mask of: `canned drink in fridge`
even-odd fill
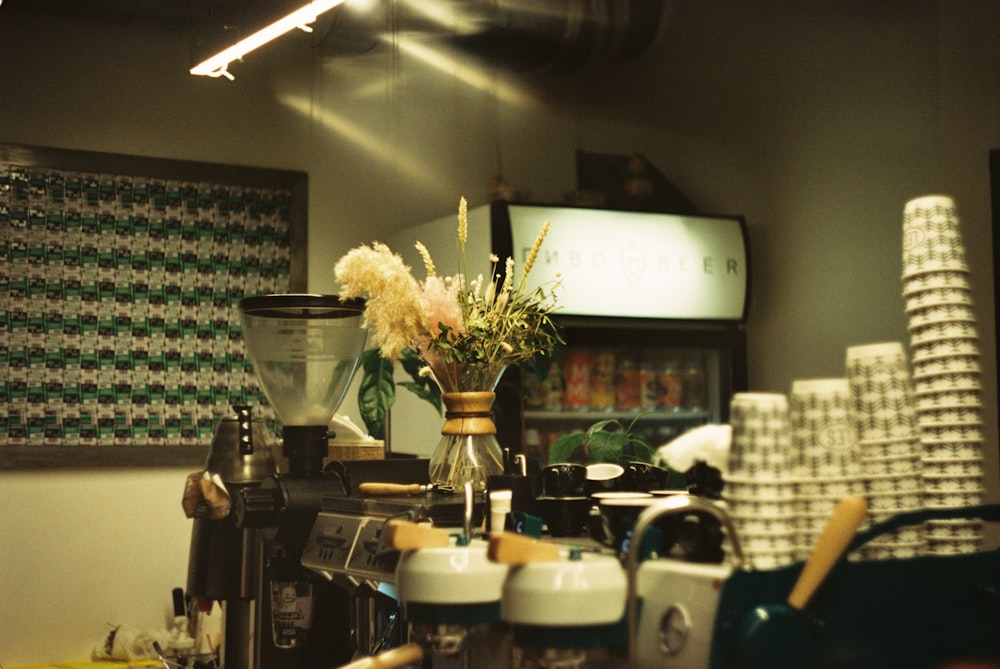
[[[658,374],[658,388],[660,393],[657,399],[657,407],[662,410],[671,411],[677,411],[681,408],[683,399],[684,381],[681,367],[677,361],[671,360],[663,365]]]
[[[591,408],[601,410],[612,410],[615,406],[615,351],[608,349],[599,349],[593,353],[593,361],[590,378],[590,392],[589,403]]]
[[[642,391],[639,371],[639,367],[634,356],[626,354],[618,357],[615,376],[615,408],[624,411],[636,410],[642,408]]]
[[[659,395],[658,384],[658,376],[652,361],[644,360],[639,366],[640,403],[643,410],[655,409],[657,405],[657,399]]]
[[[582,347],[571,347],[566,350],[562,360],[562,376],[564,381],[563,406],[568,409],[587,409],[590,405],[590,378],[592,366],[592,354],[589,349]]]
[[[695,357],[688,360],[684,367],[683,376],[684,408],[693,411],[699,411],[705,409],[707,402],[707,393],[705,372],[703,363],[700,358]]]

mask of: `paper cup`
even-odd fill
[[[982,477],[984,473],[983,459],[981,453],[979,457],[948,457],[940,458],[926,457],[921,460],[921,471],[926,475],[949,476],[969,476]]]
[[[864,495],[869,504],[869,514],[874,519],[884,520],[893,515],[918,508],[922,508],[924,502],[922,486],[921,488],[903,492],[894,491],[884,493],[868,492]]]
[[[736,393],[731,400],[730,411],[730,422],[732,429],[731,444],[728,459],[728,471],[736,475],[765,479],[779,479],[786,475],[789,467],[789,453],[790,439],[788,417],[788,398],[782,393]]]
[[[959,304],[943,304],[907,310],[908,324],[911,329],[942,323],[965,322],[975,324],[976,320],[975,314],[971,305]]]
[[[803,476],[831,477],[857,473],[859,456],[857,442],[857,430],[851,418],[852,406],[849,384],[847,378],[793,380],[789,401],[789,418],[791,433],[791,462],[797,473]]]
[[[977,337],[967,338],[947,338],[934,341],[928,341],[911,345],[912,361],[916,362],[939,357],[958,356],[968,356],[979,357],[980,349]]]
[[[893,438],[864,440],[858,443],[861,455],[862,463],[871,458],[918,457],[922,454],[922,448],[919,437],[914,426],[909,433],[903,436]]]
[[[918,347],[922,345],[947,339],[978,339],[978,330],[974,322],[962,321],[946,321],[942,322],[928,323],[918,326],[909,326],[911,347]]]
[[[906,304],[906,311],[918,310],[941,305],[952,305],[956,304],[973,305],[972,291],[970,287],[958,285],[959,286],[941,286],[912,290],[904,290],[904,296]]]
[[[919,453],[911,452],[897,456],[887,456],[865,457],[862,462],[865,475],[881,475],[898,476],[919,473],[923,471],[923,465]]]
[[[926,376],[932,376],[943,374],[981,374],[981,368],[978,356],[943,356],[913,360],[915,381]]]
[[[908,297],[926,290],[947,289],[963,289],[968,291],[972,290],[969,271],[966,267],[962,269],[945,271],[934,269],[930,269],[922,271],[912,270],[903,275],[903,296]]]

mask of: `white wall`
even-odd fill
[[[236,82],[188,77],[189,36],[136,24],[107,25],[58,21],[0,10],[0,141],[306,170],[310,173],[309,284],[314,291],[332,290],[331,265],[349,247],[454,210],[459,194],[482,204],[488,178],[501,169],[514,186],[551,202],[573,187],[573,151],[643,152],[704,210],[747,216],[754,262],[750,323],[751,385],[760,390],[786,390],[793,378],[839,374],[846,345],[906,337],[899,278],[901,211],[906,199],[930,192],[949,192],[957,198],[975,276],[988,387],[986,406],[996,406],[987,151],[1000,146],[1000,64],[992,27],[1000,23],[1000,6],[993,0],[767,3],[713,0],[672,3],[673,22],[663,46],[643,58],[574,77],[487,75],[518,90],[504,101],[433,70],[405,52],[382,47],[371,54],[323,61],[292,37],[234,67]],[[83,659],[107,622],[156,627],[165,623],[170,588],[184,583],[189,525],[178,508],[184,470],[0,472],[0,664]],[[991,421],[988,477],[996,497],[996,418]]]

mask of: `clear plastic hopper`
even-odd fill
[[[326,431],[331,419],[339,407],[356,370],[365,345],[367,331],[361,325],[364,309],[364,301],[342,301],[335,296],[308,294],[277,294],[242,298],[238,304],[247,352],[263,391],[283,427],[286,457],[315,459],[326,455]]]

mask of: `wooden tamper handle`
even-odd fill
[[[490,535],[487,556],[491,561],[512,566],[517,566],[535,562],[546,562],[557,561],[561,559],[558,547],[554,544],[541,541],[511,532]]]
[[[425,548],[431,548],[446,547],[450,545],[450,536],[445,530],[424,524],[420,524],[409,521],[395,520],[386,523],[382,535],[382,543],[391,550],[401,551],[406,550],[417,550]]]

